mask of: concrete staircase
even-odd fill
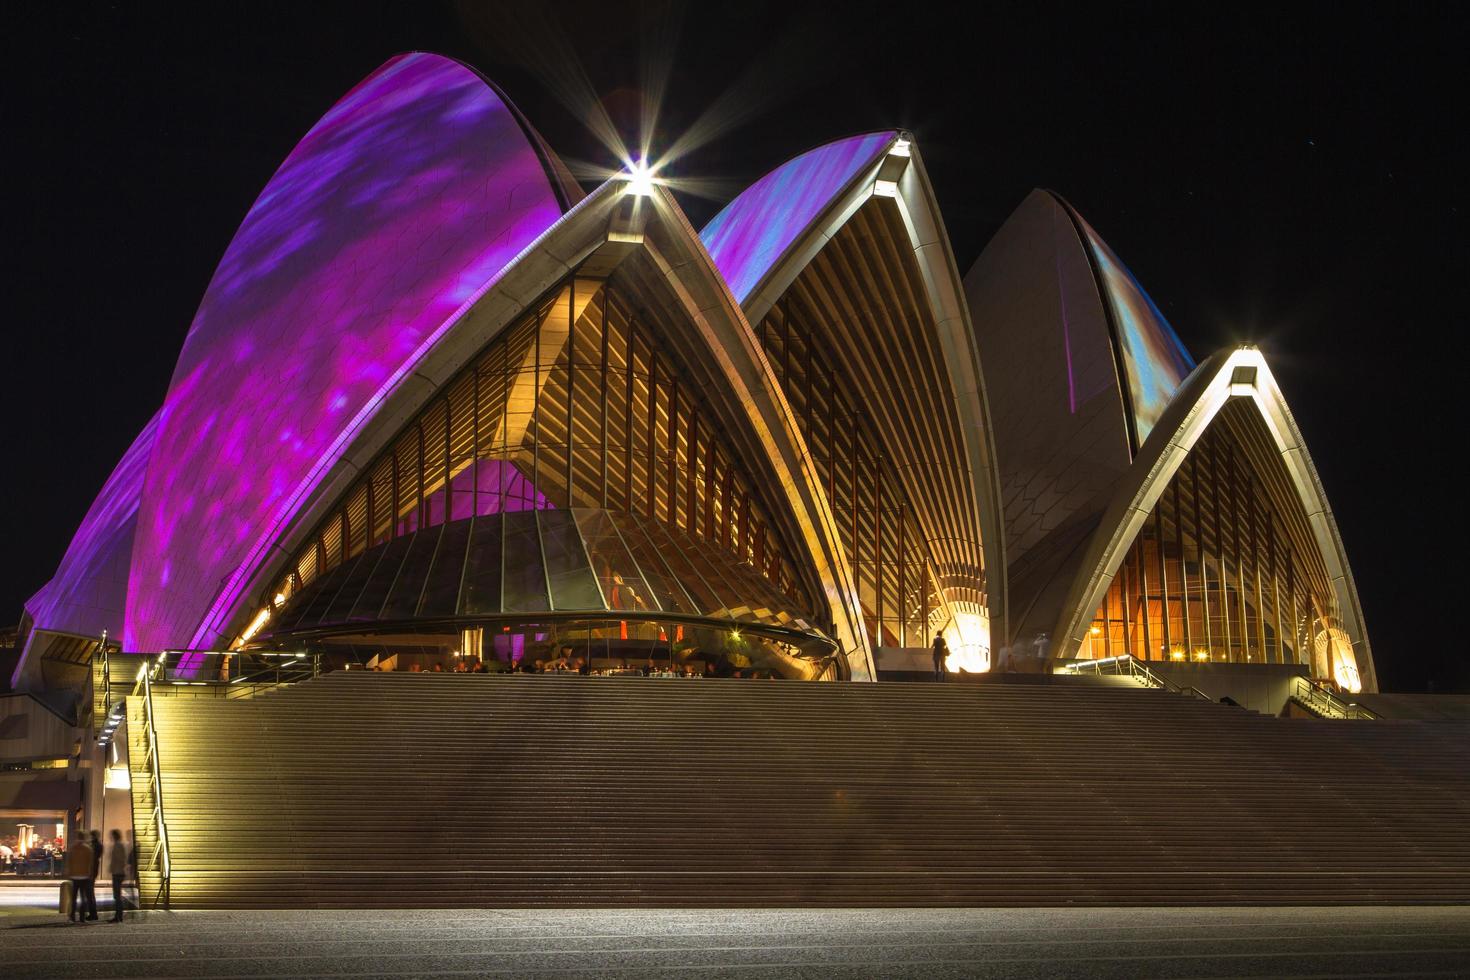
[[[1277,719],[1155,690],[1071,683],[938,685],[345,672],[242,701],[155,697],[172,865],[172,907],[815,906],[1470,902],[1470,725]]]

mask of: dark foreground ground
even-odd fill
[[[1014,978],[1361,977],[1470,976],[1470,907],[1352,908],[737,911],[567,911],[154,913],[120,925],[70,926],[54,915],[12,913],[0,920],[0,975],[10,980],[45,977],[442,977],[513,976],[763,978],[786,977]]]

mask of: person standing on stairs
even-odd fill
[[[947,681],[948,674],[947,663],[947,646],[946,642],[941,634],[936,634],[932,646],[932,652],[934,668],[934,680],[941,683]]]
[[[86,916],[88,921],[97,921],[98,917],[95,892],[96,881],[99,876],[102,858],[103,845],[101,837],[98,831],[94,829],[90,833],[89,844],[91,851],[90,874],[85,886],[86,908]]]
[[[78,923],[86,922],[86,905],[85,896],[88,886],[87,878],[92,865],[92,852],[83,835],[79,832],[76,840],[69,842],[64,859],[64,872],[72,887],[71,894],[71,904],[67,910],[69,922],[74,918]]]
[[[110,833],[111,842],[108,854],[108,869],[111,876],[114,914],[110,922],[119,923],[124,922],[124,911],[125,905],[123,895],[124,886],[129,868],[129,849],[124,842],[121,830],[113,828]]]

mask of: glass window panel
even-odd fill
[[[383,556],[370,576],[349,617],[353,621],[363,621],[377,619],[383,603],[391,588],[411,539],[405,537],[392,539],[384,548]]]
[[[410,534],[418,528],[420,483],[421,479],[419,443],[421,435],[417,426],[411,426],[400,440],[396,450],[398,499],[396,506],[396,535]]]
[[[270,626],[270,631],[284,631],[293,629],[300,624],[316,602],[325,580],[319,579],[299,588],[292,597],[290,602]]]
[[[475,517],[469,539],[469,547],[465,562],[463,576],[463,607],[461,611],[464,615],[498,614],[502,608],[502,570],[503,516],[498,514]]]
[[[601,610],[606,608],[581,537],[569,510],[540,512],[540,527],[542,546],[554,610]]]
[[[726,611],[734,618],[746,621],[775,622],[775,611],[782,609],[785,603],[772,603],[769,587],[764,585],[764,579],[749,568],[738,566],[729,558],[723,571],[727,590],[725,594],[735,597]]]
[[[450,489],[450,511],[448,519],[452,521],[459,521],[475,515],[474,502],[475,460],[468,458],[457,460],[451,468]]]
[[[380,618],[386,620],[410,619],[416,615],[425,584],[440,538],[440,528],[424,529],[411,537],[412,542],[402,564],[396,581],[384,605]]]
[[[391,457],[383,457],[372,472],[370,501],[371,505],[371,528],[370,545],[382,544],[391,536],[393,504],[393,463]]]
[[[524,467],[504,458],[482,459],[477,462],[479,490],[478,495],[478,507],[481,514],[524,511],[548,507],[550,503],[537,489],[527,475],[530,470],[530,454],[524,454]]]
[[[350,557],[361,554],[367,546],[367,504],[368,490],[366,481],[362,481],[354,488],[349,497],[344,513],[348,529],[347,552]]]
[[[752,566],[744,565],[731,566],[729,574],[733,577],[738,576],[743,578],[742,595],[750,595],[750,604],[757,611],[759,618],[784,622],[789,617],[799,617],[804,618],[811,615],[811,611],[794,609],[791,600],[777,589]]]
[[[471,372],[465,374],[451,386],[447,399],[449,415],[450,443],[449,487],[450,493],[448,520],[454,521],[473,516],[473,471],[469,466],[475,455],[475,374]]]
[[[349,572],[332,604],[321,619],[321,623],[339,623],[347,620],[361,592],[382,554],[381,550],[375,550],[358,557]]]
[[[444,526],[441,540],[428,575],[419,615],[428,618],[454,616],[457,610],[461,583],[464,576],[466,552],[472,521],[460,520]]]
[[[329,521],[321,536],[322,546],[322,562],[325,570],[338,564],[342,556],[342,515],[338,512]]]
[[[616,528],[610,515],[602,511],[580,510],[574,513],[592,562],[592,566],[609,610],[656,611],[659,606]]]
[[[316,560],[317,556],[315,545],[307,547],[298,559],[295,569],[298,581],[304,585],[312,582],[317,576]]]
[[[674,578],[694,600],[699,612],[706,613],[724,608],[727,604],[700,575],[689,560],[684,549],[671,539],[666,529],[660,524],[651,521],[644,526],[654,546],[663,557]]]
[[[643,519],[628,515],[613,515],[615,523],[650,589],[658,606],[665,611],[688,613],[699,613],[695,604],[683,589],[673,578],[655,546],[643,531]]]
[[[298,627],[312,627],[319,623],[323,615],[328,609],[347,576],[349,566],[339,565],[328,574],[323,576],[309,606],[303,615]]]
[[[309,607],[315,594],[316,588],[314,584],[298,590],[293,596],[289,604],[282,609],[269,626],[269,631],[274,632],[288,631],[296,627]]]
[[[422,458],[424,526],[429,527],[442,524],[446,520],[447,496],[445,481],[445,473],[448,454],[448,413],[446,400],[439,400],[428,409],[421,423],[423,442]]]
[[[741,582],[739,577],[728,573],[734,564],[733,557],[721,556],[708,545],[689,539],[679,540],[677,533],[669,533],[676,548],[701,578],[721,599],[721,605],[737,618],[754,619],[753,608],[762,605],[769,605],[770,586],[766,585],[758,592],[752,592],[750,584]]]
[[[550,607],[547,592],[544,563],[534,511],[504,515],[504,550],[505,560],[503,564],[504,586],[503,609],[508,612],[548,611]]]

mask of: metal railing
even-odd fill
[[[1144,686],[1168,691],[1185,696],[1209,701],[1214,700],[1193,686],[1181,686],[1151,670],[1145,664],[1128,654],[1094,660],[1078,661],[1062,666],[1057,672],[1077,674],[1088,672],[1099,674],[1114,674],[1130,676]]]
[[[90,718],[84,720],[95,736],[98,746],[106,746],[112,741],[125,716],[125,700],[114,688],[112,665],[113,646],[109,641],[109,633],[103,629],[94,655],[90,677],[92,686],[90,698],[92,709]]]
[[[171,864],[168,842],[168,835],[163,803],[157,733],[153,711],[152,674],[161,665],[150,661],[140,668],[135,694],[140,690],[144,708],[144,723],[142,735],[145,751],[145,762],[148,772],[152,806],[152,815],[156,839],[148,864],[148,870],[158,872],[160,876],[159,890],[155,896],[154,907],[161,903],[164,908],[168,908],[170,898]]]
[[[241,653],[220,651],[168,650],[158,656],[153,684],[159,695],[212,697],[230,700],[253,697],[271,690],[317,677],[321,671],[321,658],[318,654],[295,653]]]
[[[1337,693],[1305,677],[1297,676],[1293,680],[1291,697],[1310,712],[1322,718],[1337,720],[1377,720],[1378,716],[1369,709],[1344,699]]]
[[[108,634],[105,629],[101,632],[97,655],[100,659],[101,670],[102,700],[102,715],[105,717],[110,714],[113,705],[111,684],[110,657],[108,646]]]

